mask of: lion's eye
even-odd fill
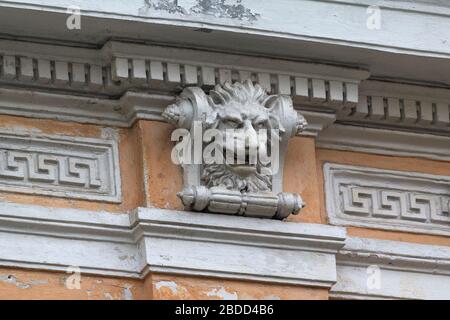
[[[230,119],[228,119],[227,121],[226,119],[225,125],[226,123],[227,127],[232,128],[237,128],[241,125],[240,124],[238,121]]]
[[[267,127],[267,121],[260,121],[256,123],[255,122],[254,127],[257,129],[263,129]]]

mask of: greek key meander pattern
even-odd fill
[[[76,137],[77,138],[54,137],[48,138],[0,133],[0,190],[8,192],[40,194],[61,197],[116,202],[120,201],[120,179],[118,173],[118,157],[115,142],[107,140]]]
[[[425,174],[396,171],[332,164],[326,164],[324,170],[326,185],[326,197],[327,213],[332,224],[369,227],[384,229],[450,235],[450,177]]]
[[[96,189],[100,187],[102,182],[99,177],[98,160],[40,154],[5,150],[0,150],[0,177],[7,179],[17,179],[26,182],[42,182],[80,186],[91,189]]]
[[[343,213],[351,215],[359,215],[383,218],[398,218],[402,219],[422,222],[443,223],[450,223],[450,218],[449,213],[450,197],[437,196],[425,194],[420,194],[408,192],[401,192],[393,190],[379,190],[381,189],[341,185],[340,191]]]

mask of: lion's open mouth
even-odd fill
[[[231,151],[224,149],[223,152],[226,166],[227,165],[235,171],[237,170],[245,172],[254,173],[256,170],[257,162],[257,158],[256,154],[251,154],[250,149],[246,147],[245,152],[239,153]],[[231,152],[230,153],[227,158],[227,152]],[[240,172],[235,172],[238,173]]]
[[[235,151],[232,158],[234,162],[230,163],[227,158],[226,164],[230,169],[232,171],[239,176],[246,177],[256,173],[257,169],[257,165],[256,156],[251,157],[251,155],[248,148],[247,148],[244,153],[238,155]],[[227,150],[224,150],[225,155]]]

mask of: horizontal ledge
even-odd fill
[[[346,234],[343,228],[321,225],[313,225],[220,215],[204,214],[149,208],[137,208],[132,214],[117,214],[70,209],[51,208],[1,202],[0,207],[0,265],[12,267],[64,271],[70,266],[79,267],[83,273],[125,277],[143,278],[149,272],[212,276],[224,278],[331,287],[335,280],[335,255],[344,244]],[[273,261],[268,264],[261,261]],[[72,248],[68,254],[67,247]]]
[[[373,128],[362,127],[358,126],[339,124],[335,123],[327,128],[318,135],[317,144],[318,148],[370,153],[374,154],[389,155],[408,157],[416,157],[437,160],[450,160],[450,150],[448,147],[450,144],[450,137],[431,134],[421,134],[417,133]]]
[[[382,299],[443,299],[448,300],[450,296],[450,251],[449,247],[373,239],[354,238],[348,237],[345,246],[337,256],[337,283],[331,288],[330,297],[344,299]]]
[[[194,238],[212,242],[237,243],[252,246],[281,248],[295,250],[311,250],[317,252],[335,252],[344,245],[346,234],[345,229],[326,225],[297,223],[253,218],[246,218],[215,214],[209,214],[178,211],[171,211],[170,214],[165,210],[149,208],[138,208],[132,217],[132,223],[140,228],[143,235],[174,238]]]
[[[132,214],[120,214],[14,204],[2,202],[0,206],[0,266],[65,272],[69,266],[79,267],[82,273],[121,277],[142,278],[152,272],[222,278],[273,283],[333,288],[331,292],[331,297],[388,298],[440,298],[447,295],[448,288],[434,294],[430,285],[444,286],[448,283],[450,248],[444,247],[373,239],[347,238],[344,229],[339,227],[264,220],[252,218],[175,211],[152,208],[137,208]],[[367,281],[366,267],[374,264],[379,266],[386,281],[411,277],[422,283],[431,282],[424,294],[411,295],[416,286],[413,281],[400,291],[390,286],[382,287],[381,291],[368,291],[364,289]]]
[[[338,264],[351,264],[355,262],[359,263],[374,264],[382,265],[387,268],[424,272],[429,273],[450,275],[450,247],[442,246],[411,243],[404,243],[396,241],[387,240],[369,239],[349,237],[347,238],[345,247],[341,249],[337,257]]]
[[[164,109],[175,100],[175,95],[140,93],[128,91],[121,98],[114,100],[110,99],[89,97],[58,93],[50,93],[38,91],[28,91],[20,89],[0,88],[0,114],[33,118],[102,125],[117,127],[130,127],[137,121],[142,120],[165,121],[161,115]],[[316,136],[319,132],[333,123],[336,117],[333,113],[329,113],[310,111],[300,111],[308,121],[308,126],[302,135],[309,136]]]

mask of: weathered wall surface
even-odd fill
[[[282,286],[274,284],[268,284],[223,280],[203,278],[183,277],[166,276],[156,274],[146,281],[151,281],[151,285],[153,289],[153,299],[179,299],[196,300],[200,299],[205,300],[211,299],[220,300],[257,300],[261,299],[268,300],[324,300],[328,299],[328,290],[301,286]]]
[[[126,279],[122,279],[83,275],[78,286],[69,287],[67,284],[72,274],[26,270],[21,270],[6,268],[0,268],[0,299],[5,300],[40,300],[44,299],[71,300],[124,300],[143,299],[151,297],[150,293],[146,291],[141,281]]]
[[[73,1],[0,0],[0,187],[0,299],[356,299],[379,298],[450,299],[450,173],[449,6],[443,1],[379,1],[375,8],[370,0],[202,1],[198,0],[112,1],[76,1],[81,10],[81,30],[66,29],[67,9]],[[290,116],[303,115],[310,125],[288,141],[281,191],[301,195],[306,204],[299,215],[291,215],[284,222],[227,215],[186,212],[176,193],[183,189],[187,173],[171,161],[173,127],[163,115],[163,110],[177,99],[186,87],[195,87],[203,98],[215,85],[246,81],[279,98],[291,97]],[[372,266],[380,268],[381,287],[369,288],[367,280]],[[380,28],[373,30],[366,25],[373,10],[380,14]],[[80,267],[79,288],[69,288],[68,281]]]
[[[1,116],[0,131],[28,133],[32,136],[41,135],[98,138],[112,138],[118,140],[122,191],[122,203],[114,204],[97,201],[90,201],[41,195],[28,195],[15,192],[1,191],[1,201],[21,204],[31,204],[49,207],[87,209],[95,211],[126,212],[140,206],[177,210],[183,210],[176,193],[182,188],[182,170],[171,162],[170,155],[174,143],[169,140],[173,129],[171,125],[156,121],[139,121],[129,129],[118,129],[56,121],[28,119],[19,117]],[[178,276],[158,273],[148,275],[142,280],[136,279],[103,277],[81,274],[81,289],[68,289],[65,281],[73,274],[3,268],[0,273],[1,298],[10,299],[170,299],[329,299],[329,289],[298,285],[285,285],[205,277]],[[404,157],[398,157],[316,148],[314,138],[298,137],[290,142],[285,165],[284,187],[286,191],[300,193],[308,205],[299,216],[292,216],[287,220],[298,223],[329,224],[325,195],[324,164],[329,163],[422,173],[445,176],[450,176],[450,162]],[[445,236],[348,226],[347,234],[352,237],[387,240],[429,245],[450,246],[449,238]],[[246,218],[241,218],[244,224]]]

